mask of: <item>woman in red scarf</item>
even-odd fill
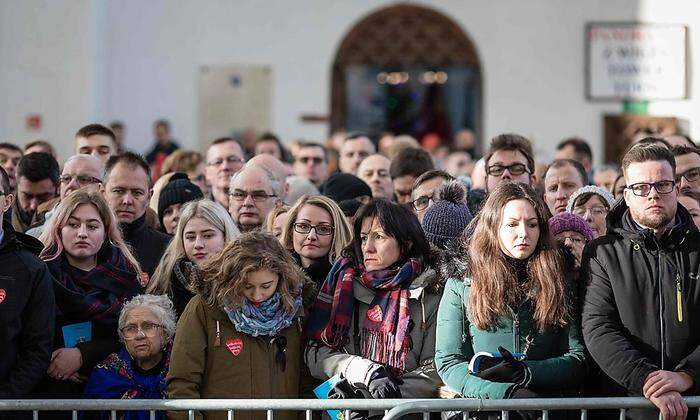
[[[434,270],[429,268],[429,246],[417,218],[410,210],[384,200],[376,200],[359,209],[353,227],[354,239],[333,266],[322,286],[307,325],[306,334],[309,341],[305,354],[306,362],[313,376],[324,381],[338,374],[344,380],[330,392],[335,398],[416,398],[436,396],[439,380],[432,361],[435,345],[435,319],[440,297]]]

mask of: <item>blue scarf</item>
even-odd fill
[[[273,296],[268,299],[257,306],[253,305],[246,298],[243,305],[239,308],[234,309],[224,308],[229,318],[237,331],[254,337],[261,336],[275,336],[282,330],[290,326],[302,302],[302,298],[301,293],[297,294],[292,311],[288,313],[282,305],[280,292],[276,292]]]

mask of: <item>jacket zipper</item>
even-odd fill
[[[660,308],[659,312],[660,332],[661,361],[661,370],[665,370],[665,334],[664,311],[663,286],[662,271],[661,250],[661,246],[654,236],[654,242],[657,246],[658,275],[659,291],[659,302]]]
[[[514,314],[513,329],[514,352],[519,354],[520,350],[520,343],[519,320],[517,314],[517,313]]]
[[[676,292],[677,308],[677,312],[678,322],[681,323],[683,322],[683,318],[682,289],[680,275],[677,271],[676,276]]]
[[[270,360],[269,378],[270,382],[270,390],[271,392],[269,398],[273,398],[277,395],[276,388],[276,384],[274,380],[274,372],[276,368],[274,342],[276,338],[271,338],[268,344],[268,352]]]

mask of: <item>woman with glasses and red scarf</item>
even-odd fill
[[[417,218],[409,209],[384,200],[376,200],[362,207],[356,215],[353,228],[354,238],[334,264],[321,288],[307,324],[305,334],[309,341],[305,353],[305,360],[313,376],[323,381],[338,375],[342,379],[331,391],[330,398],[424,398],[437,396],[439,381],[433,362],[435,343],[436,315],[440,297],[434,270],[430,269],[429,246]]]

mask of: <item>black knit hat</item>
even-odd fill
[[[355,199],[362,196],[372,197],[372,192],[370,187],[363,181],[359,178],[351,174],[338,172],[330,176],[320,188],[320,193],[332,199],[337,203],[340,203],[345,200]]]
[[[462,183],[456,180],[454,181],[448,181],[442,184],[437,193],[438,197],[436,202],[425,211],[422,224],[424,231],[426,237],[430,243],[440,248],[445,249],[450,243],[461,235],[466,227],[473,218],[466,201],[466,190]]]
[[[165,210],[170,206],[176,204],[183,204],[195,200],[203,198],[203,194],[200,188],[189,180],[186,174],[178,172],[172,175],[169,181],[160,192],[158,204],[158,215],[161,226],[163,226],[163,218]]]

